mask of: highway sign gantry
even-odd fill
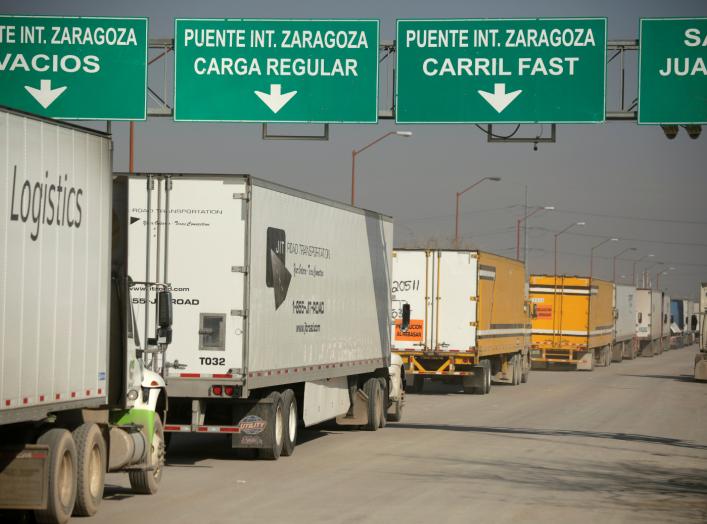
[[[640,30],[638,124],[707,124],[707,18],[681,18],[667,19],[640,19]]]
[[[378,119],[378,64],[379,22],[374,20],[177,19],[175,23],[175,72],[174,119],[178,121],[289,122],[297,123],[375,123]]]
[[[397,54],[396,119],[398,123],[599,123],[605,120],[607,22],[605,18],[500,19],[397,20]]]
[[[148,21],[144,18],[58,17],[0,15],[0,104],[52,118],[104,120],[144,120],[146,116]]]

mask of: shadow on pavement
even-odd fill
[[[231,437],[224,435],[174,434],[166,458],[167,467],[176,467],[211,468],[206,464],[200,466],[199,462],[210,459],[225,460],[257,460],[257,455],[254,449],[232,449],[231,444]],[[318,426],[311,428],[301,428],[297,441],[298,448],[310,442],[327,436],[335,432]]]
[[[693,375],[687,375],[683,374],[679,375],[663,375],[641,374],[620,374],[619,376],[631,377],[640,378],[648,378],[669,380],[673,380],[683,382],[695,382]]]
[[[577,430],[544,429],[536,428],[522,428],[475,426],[466,426],[435,424],[398,423],[388,426],[394,429],[398,428],[449,431],[479,433],[488,433],[511,434],[570,437],[594,438],[665,445],[698,450],[707,450],[707,445],[700,444],[673,438],[626,433],[600,432]]]
[[[449,458],[446,465],[440,464],[405,472],[404,477],[414,477],[436,485],[448,483],[454,485],[465,482],[476,487],[475,492],[482,497],[487,490],[490,496],[499,495],[493,483],[502,483],[504,491],[526,498],[534,505],[565,507],[574,510],[620,509],[629,510],[641,521],[639,515],[656,522],[674,522],[678,519],[703,523],[707,514],[707,473],[705,469],[665,466],[649,463],[622,462],[610,461],[602,462],[571,460],[548,460],[544,457],[540,463],[520,460],[463,459]]]

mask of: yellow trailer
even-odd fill
[[[530,367],[529,354],[530,324],[525,287],[525,269],[523,263],[493,254],[476,251],[406,249],[393,251],[393,316],[399,315],[404,303],[411,306],[411,319],[407,331],[400,331],[400,322],[392,329],[392,348],[403,360],[408,383],[413,391],[420,392],[426,378],[461,383],[467,393],[485,394],[489,392],[492,380],[516,385],[527,380]]]
[[[574,364],[579,370],[592,370],[595,364],[606,366],[610,365],[614,325],[614,283],[586,277],[571,276],[531,275],[529,283],[529,295],[531,304],[532,332],[531,360],[533,367],[547,367],[553,363]]]

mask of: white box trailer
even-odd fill
[[[697,333],[699,345],[699,352],[695,355],[694,368],[694,375],[696,380],[703,381],[707,381],[707,281],[700,284],[699,297],[699,311],[697,317]]]
[[[156,238],[159,223],[170,223],[169,278],[180,285],[173,288],[175,340],[166,356],[167,386],[170,402],[165,428],[166,432],[231,433],[233,448],[257,448],[261,457],[272,458],[293,453],[298,423],[309,426],[338,417],[340,423],[365,425],[372,431],[385,423],[385,410],[398,419],[402,408],[401,377],[390,377],[390,264],[393,230],[391,218],[243,175],[157,174],[154,199],[169,199],[169,214],[152,220],[149,227]],[[147,219],[145,193],[137,191],[130,205],[136,242],[131,242],[131,275],[144,274],[142,246]],[[131,186],[143,187],[145,175],[131,177]],[[145,300],[138,298],[136,305],[141,312]]]
[[[636,334],[639,344],[639,350],[641,355],[651,357],[662,350],[662,292],[650,289],[640,288],[636,290]]]
[[[143,372],[128,324],[119,322],[130,314],[124,271],[125,243],[117,232],[122,228],[113,215],[112,146],[110,135],[0,107],[0,276],[0,457],[0,509],[35,510],[39,521],[64,522],[73,514],[88,515],[95,513],[102,497],[105,471],[128,471],[134,489],[147,494],[157,490],[162,465],[160,421],[154,414],[165,384],[159,375]]]
[[[615,284],[614,289],[614,339],[612,349],[612,358],[614,362],[620,362],[623,358],[632,359],[636,357],[638,353],[638,342],[636,334],[636,319],[637,291],[635,287],[629,285]]]
[[[669,295],[662,293],[662,302],[661,315],[662,319],[661,338],[662,338],[659,353],[670,349],[670,343],[672,330],[671,329],[671,299]]]
[[[419,393],[424,387],[425,379],[461,384],[467,393],[489,394],[492,380],[517,385],[527,380],[530,369],[530,322],[527,305],[527,292],[524,263],[509,258],[474,250],[438,250],[422,249],[395,249],[393,261],[393,314],[400,317],[404,304],[411,308],[410,330],[402,330],[398,324],[392,328],[392,349],[402,358],[406,374],[413,377],[410,390]]]

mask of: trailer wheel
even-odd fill
[[[106,467],[106,444],[98,425],[94,423],[84,423],[71,433],[77,448],[77,496],[73,514],[79,516],[93,516],[97,511],[103,496]]]
[[[152,443],[148,452],[147,466],[152,469],[129,471],[128,473],[130,484],[134,493],[150,495],[157,492],[161,480],[165,454],[164,433],[162,423],[158,414],[155,414],[154,429],[152,439]]]
[[[267,448],[262,448],[258,449],[258,455],[260,459],[273,460],[277,460],[282,453],[284,436],[284,417],[283,400],[281,394],[276,391],[272,391],[267,398],[271,399],[273,406],[273,419],[267,422],[271,431],[270,446]]]
[[[529,377],[531,366],[528,360],[528,359],[527,355],[526,357],[522,359],[522,369],[523,367],[521,374],[521,383],[527,383],[529,379]]]
[[[368,398],[367,406],[368,422],[363,427],[364,430],[371,431],[376,431],[380,425],[380,421],[382,408],[382,393],[379,380],[376,378],[369,378],[364,384],[363,390]]]
[[[283,413],[283,418],[284,422],[283,429],[284,433],[283,437],[282,456],[291,456],[294,452],[296,444],[298,419],[297,403],[293,390],[287,389],[282,393]]]
[[[379,426],[381,428],[385,428],[387,420],[386,413],[387,413],[389,397],[388,386],[387,380],[383,377],[378,377],[381,389],[381,410]]]
[[[424,376],[415,374],[413,377],[413,382],[410,388],[410,392],[418,394],[423,392],[424,386]]]
[[[70,432],[64,429],[53,428],[39,437],[36,443],[49,446],[48,487],[48,499],[46,509],[35,511],[35,519],[40,523],[63,524],[70,519],[75,505],[77,480],[77,453],[75,443]]]
[[[515,386],[521,384],[521,362],[520,355],[516,353],[512,356],[510,361],[511,369],[511,385]]]

